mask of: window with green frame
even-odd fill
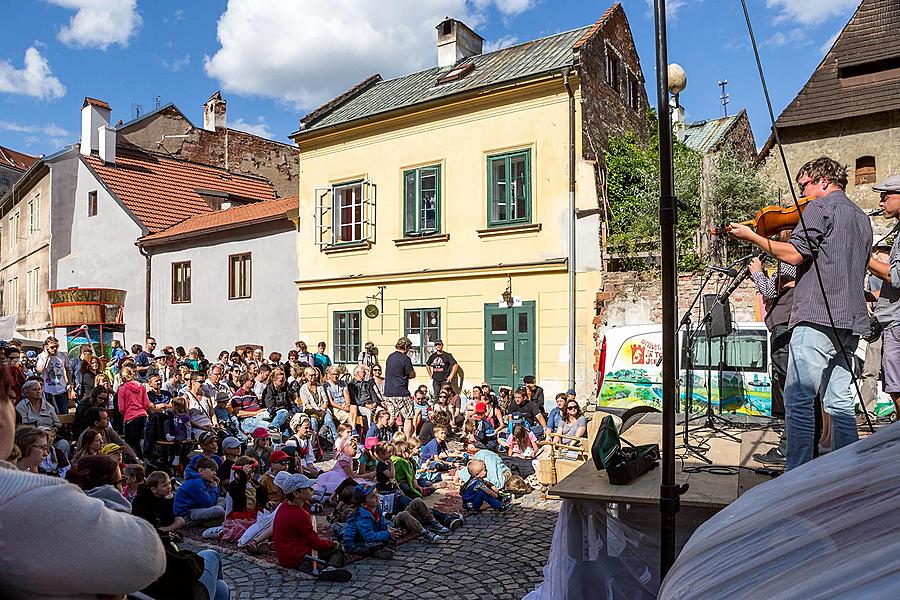
[[[413,344],[408,356],[414,365],[423,365],[425,361],[434,351],[434,341],[440,339],[440,308],[430,308],[426,309],[404,309],[404,328],[405,336],[410,338]]]
[[[404,171],[404,237],[423,236],[439,233],[441,228],[440,217],[440,188],[441,182],[439,165],[411,169]]]
[[[487,160],[488,196],[488,226],[497,226],[531,222],[532,185],[531,180],[531,149],[490,156]]]
[[[361,310],[337,311],[333,313],[333,350],[335,363],[355,363],[361,350]]]

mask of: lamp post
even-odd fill
[[[678,398],[677,375],[677,254],[676,237],[677,205],[674,193],[674,172],[671,116],[668,93],[680,94],[687,82],[682,69],[668,69],[666,26],[666,0],[654,0],[656,45],[657,98],[660,172],[660,213],[662,296],[662,349],[663,353],[662,442],[662,469],[660,493],[661,533],[660,577],[665,576],[675,559],[675,524],[681,490],[675,483],[675,414]]]

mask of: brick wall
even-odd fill
[[[658,272],[648,274],[640,272],[605,272],[603,288],[596,294],[595,338],[598,342],[595,352],[595,373],[599,368],[599,343],[608,327],[662,322],[662,291],[661,280]],[[757,295],[754,286],[748,277],[730,297],[733,319],[742,322],[758,320],[757,311]],[[703,280],[704,273],[683,273],[678,276],[678,318],[686,311]],[[714,276],[704,293],[715,293],[719,285],[728,282],[727,277],[721,280]],[[698,323],[703,315],[698,305],[693,312],[693,322]]]

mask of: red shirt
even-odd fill
[[[310,514],[305,507],[299,507],[284,501],[279,507],[274,518],[273,529],[273,539],[278,563],[283,567],[290,568],[296,568],[302,564],[305,556],[313,550],[326,550],[332,548],[333,544],[330,540],[320,537],[313,528]]]

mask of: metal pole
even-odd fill
[[[660,490],[661,536],[660,577],[664,578],[675,559],[675,524],[679,501],[679,490],[675,483],[675,411],[677,404],[677,284],[676,224],[677,212],[674,191],[674,175],[672,137],[668,85],[668,65],[666,31],[666,9],[665,0],[654,0],[655,16],[658,126],[659,131],[660,187],[660,212],[662,295],[663,396],[662,401],[662,481]]]
[[[575,194],[576,186],[575,153],[575,102],[574,93],[569,82],[570,71],[564,72],[564,82],[568,95],[569,123],[569,196],[568,219],[569,236],[567,265],[568,273],[568,341],[569,353],[568,376],[570,389],[575,389],[575,367],[576,315],[575,258],[576,250],[575,239],[576,235]]]

